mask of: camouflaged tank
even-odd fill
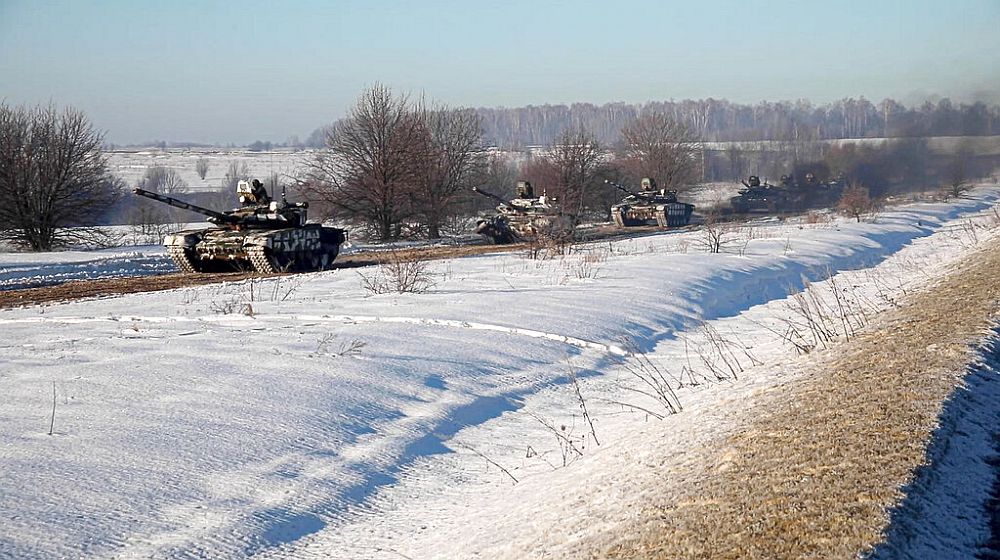
[[[643,178],[641,182],[642,191],[634,192],[616,183],[606,180],[606,183],[626,193],[627,197],[611,207],[611,218],[618,227],[632,227],[646,225],[656,225],[662,228],[684,226],[689,224],[695,207],[691,204],[679,202],[677,198],[677,192],[673,190],[656,190],[656,184],[654,180],[649,178]]]
[[[745,188],[740,190],[738,195],[730,198],[730,205],[735,213],[763,213],[784,211],[787,201],[787,190],[770,184],[766,180],[762,183],[758,176],[751,176],[746,180],[741,181]]]
[[[543,195],[535,197],[530,181],[518,181],[515,198],[508,201],[494,194],[475,187],[473,191],[499,202],[496,216],[479,221],[475,230],[479,234],[497,244],[506,244],[523,241],[529,241],[543,237],[550,239],[572,239],[575,225],[574,217],[564,213],[554,198]]]
[[[836,182],[820,182],[812,172],[805,174],[803,182],[799,182],[791,175],[781,175],[779,185],[771,185],[764,180],[763,184],[757,176],[750,176],[748,181],[742,181],[745,188],[741,189],[738,196],[731,198],[730,205],[736,213],[770,213],[799,212],[812,208],[821,208],[833,206],[842,194],[842,187]]]
[[[236,189],[241,207],[230,211],[218,212],[138,188],[134,189],[135,194],[205,215],[216,227],[182,231],[166,236],[164,242],[168,253],[181,271],[188,272],[219,272],[249,270],[265,273],[325,270],[331,266],[347,236],[346,230],[306,223],[307,202],[289,203],[282,192],[282,201],[272,201],[260,181],[255,180],[251,183],[240,181]]]

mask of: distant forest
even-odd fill
[[[655,102],[641,104],[612,103],[601,105],[585,104],[532,106],[510,109],[479,109],[487,143],[507,147],[550,144],[563,129],[582,126],[596,135],[598,141],[607,144],[616,142],[622,126],[645,111],[663,112],[690,126],[703,141],[745,141],[768,140],[804,141],[849,138],[884,137],[973,136],[1000,134],[1000,106],[980,103],[954,105],[947,97],[935,103],[927,102],[918,107],[907,107],[891,99],[874,104],[864,98],[846,99],[823,105],[814,105],[807,101],[762,102],[752,105],[738,104],[716,99]]]
[[[560,133],[569,128],[585,127],[603,144],[612,145],[617,142],[622,126],[646,111],[664,112],[691,127],[703,141],[752,141],[763,140],[804,141],[851,138],[953,136],[979,136],[1000,134],[1000,105],[988,105],[981,102],[956,104],[947,98],[910,107],[889,98],[875,104],[862,97],[844,99],[821,105],[815,105],[805,100],[741,104],[715,99],[651,102],[643,104],[615,103],[596,105],[589,103],[531,106],[516,108],[477,108],[482,120],[485,144],[515,149],[527,146],[551,144]],[[313,132],[305,144],[311,147],[322,147],[324,127]]]

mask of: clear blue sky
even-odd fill
[[[294,134],[303,137],[316,127],[344,115],[364,87],[377,81],[448,104],[466,106],[520,106],[528,104],[656,100],[715,97],[743,102],[806,98],[819,102],[862,94],[875,102],[889,95],[910,102],[931,94],[962,100],[985,96],[1000,102],[1000,0],[734,1],[719,0],[489,1],[464,0],[382,1],[0,0],[0,97],[10,103],[72,105],[85,111],[111,142],[126,143],[152,140],[248,143],[256,139],[282,141]]]

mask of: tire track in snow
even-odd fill
[[[617,356],[625,356],[629,353],[618,345],[595,342],[560,334],[503,325],[457,320],[396,316],[332,315],[302,315],[276,314],[251,317],[218,316],[184,317],[115,316],[105,317],[39,317],[16,319],[0,319],[0,324],[46,324],[123,323],[207,323],[226,326],[242,326],[259,324],[261,322],[320,322],[350,324],[365,323],[380,323],[434,326],[496,332],[550,340],[585,349],[593,349]]]

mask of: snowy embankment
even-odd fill
[[[1000,517],[1000,397],[1000,332],[995,331],[982,347],[977,361],[970,366],[963,382],[944,403],[939,423],[927,452],[927,463],[917,471],[914,479],[904,490],[906,498],[893,512],[887,539],[868,557],[880,560],[903,558],[955,558],[994,557],[1000,550],[997,521]]]
[[[734,232],[728,254],[707,254],[700,246],[704,232],[674,233],[584,246],[564,259],[532,260],[508,253],[432,263],[436,284],[428,293],[367,296],[356,272],[346,270],[0,312],[0,520],[0,556],[229,557],[251,555],[342,557],[453,557],[513,555],[531,544],[567,552],[630,518],[629,493],[658,472],[643,461],[653,446],[675,446],[679,454],[714,426],[691,426],[686,413],[668,415],[670,405],[738,414],[745,395],[781,381],[780,363],[795,354],[778,330],[789,291],[848,269],[852,294],[871,312],[930,278],[988,232],[977,228],[991,217],[963,218],[994,205],[1000,191],[983,187],[961,202],[906,206],[883,214],[874,223],[760,224]],[[642,362],[621,356],[625,350],[645,351],[676,392],[677,401],[643,396]],[[579,487],[573,481],[601,473],[621,486]],[[645,437],[651,426],[671,426],[677,436],[651,440]]]

